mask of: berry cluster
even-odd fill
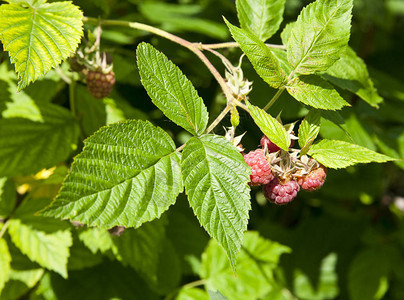
[[[291,152],[284,151],[272,142],[265,136],[263,136],[260,143],[262,148],[259,148],[244,155],[245,162],[251,167],[252,173],[250,177],[250,186],[263,185],[263,192],[266,198],[271,202],[280,205],[286,204],[290,202],[294,199],[301,188],[308,191],[313,191],[319,189],[324,183],[327,172],[326,168],[315,160],[305,155],[299,157],[299,151],[291,148]],[[294,146],[292,139],[290,147]]]

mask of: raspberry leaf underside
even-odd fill
[[[285,0],[276,0],[272,1],[258,0],[237,0],[236,5],[238,17],[242,28],[254,33],[261,41],[265,41],[271,37],[272,35],[276,33],[283,19],[283,15],[285,3]]]
[[[15,69],[19,76],[18,91],[24,88],[32,82],[45,75],[48,71],[57,66],[75,52],[81,39],[83,32],[82,11],[70,1],[57,2],[53,3],[46,3],[46,1],[12,1],[13,3],[0,5],[0,39],[4,46],[4,50],[9,52],[11,62],[15,64]]]
[[[225,18],[225,21],[234,39],[239,45],[250,61],[258,75],[273,88],[278,88],[282,86],[286,80],[287,77],[285,72],[280,66],[279,62],[276,57],[266,45],[260,39],[250,32],[232,25]]]
[[[336,85],[342,88],[353,92],[370,105],[377,108],[379,103],[383,102],[383,98],[378,94],[369,75],[366,65],[362,59],[358,56],[352,48],[348,46],[345,51],[341,54],[341,58],[329,68],[323,76],[327,80]]]
[[[289,61],[297,74],[312,74],[326,70],[340,58],[340,53],[347,46],[350,36],[353,0],[319,0],[310,4],[303,9],[299,16],[290,33],[287,46],[287,52]]]
[[[0,176],[14,176],[18,174],[28,175],[39,171],[44,168],[49,168],[65,160],[76,146],[79,133],[79,129],[77,124],[68,110],[62,107],[52,104],[42,104],[38,106],[42,122],[38,122],[23,118],[18,118],[0,119]]]
[[[172,63],[166,56],[147,43],[141,43],[137,49],[137,61],[143,86],[144,86],[153,102],[168,118],[194,135],[201,135],[206,128],[208,120],[208,114],[207,109],[191,82],[186,77],[177,66]]]
[[[110,228],[114,226],[138,227],[143,223],[159,217],[170,205],[174,204],[177,196],[183,189],[180,167],[180,154],[175,151],[175,145],[169,135],[160,128],[154,126],[148,122],[131,120],[104,127],[86,140],[83,152],[76,156],[69,174],[63,184],[61,191],[50,207],[43,211],[43,215],[74,220],[89,225]]]
[[[188,141],[183,151],[181,164],[184,183],[190,204],[200,223],[206,230],[225,250],[234,269],[236,265],[236,256],[240,248],[244,233],[247,229],[248,213],[251,208],[248,182],[250,178],[250,169],[244,161],[243,157],[233,145],[222,137],[214,135],[205,135],[200,138],[193,138]]]
[[[311,156],[326,167],[337,169],[343,168],[360,163],[366,163],[375,162],[379,163],[396,160],[395,159],[378,153],[361,146],[338,140],[331,140],[323,139],[319,143],[312,145],[308,153]]]
[[[247,106],[254,121],[261,130],[271,141],[271,142],[275,144],[283,150],[288,151],[290,144],[290,137],[288,133],[280,122],[262,109],[247,102]]]

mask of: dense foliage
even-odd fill
[[[82,1],[10,0],[0,2],[0,283],[0,300],[23,299],[284,299],[353,299],[404,299],[404,117],[404,84],[400,67],[403,63],[404,4],[399,0],[251,0],[133,1]]]

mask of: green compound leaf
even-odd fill
[[[273,88],[278,88],[283,85],[287,78],[286,74],[280,65],[276,57],[266,45],[260,39],[250,32],[232,25],[225,18],[225,21],[235,41],[239,44],[242,51],[246,54],[258,75]]]
[[[283,19],[283,15],[285,3],[286,0],[274,0],[270,1],[264,0],[237,0],[236,3],[237,12],[241,27],[254,33],[261,41],[265,41],[271,37],[276,33]]]
[[[0,176],[10,176],[32,174],[44,168],[49,168],[66,159],[76,146],[79,133],[79,129],[71,113],[66,109],[57,105],[51,104],[44,104],[39,107],[44,122],[35,122],[31,120],[20,118],[0,119]]]
[[[282,254],[291,252],[291,248],[263,238],[256,232],[245,232],[243,243],[243,247],[237,258],[237,275],[236,277],[230,265],[222,248],[213,240],[210,241],[202,256],[202,264],[199,276],[206,281],[206,289],[215,291],[218,290],[229,299],[234,300],[257,299],[270,299],[265,297],[270,292],[273,287],[268,282],[274,280],[274,271],[278,266],[279,260]]]
[[[301,147],[301,155],[303,155],[307,152],[309,148],[320,132],[320,128],[321,114],[318,110],[312,109],[305,118],[302,122],[299,128],[298,137],[299,146]]]
[[[0,239],[0,271],[1,269],[0,276],[0,295],[7,281],[8,281],[11,269],[10,265],[11,261],[11,256],[8,249],[7,243],[4,239]],[[4,226],[3,224],[0,228]]]
[[[18,1],[18,3],[4,4],[0,6],[0,39],[4,46],[4,50],[9,52],[11,62],[15,64],[15,68],[19,78],[18,91],[26,87],[29,83],[34,81],[59,65],[61,61],[67,59],[77,48],[83,33],[82,11],[70,1],[47,3],[43,0],[39,1],[34,1]]]
[[[183,177],[187,195],[191,206],[200,223],[207,231],[225,250],[234,269],[236,264],[236,255],[240,248],[244,233],[247,228],[248,218],[248,212],[251,208],[248,182],[251,170],[245,163],[242,155],[233,145],[222,137],[211,135],[205,135],[199,139],[194,137],[188,141],[184,150],[181,164]]]
[[[84,149],[74,160],[71,170],[62,187],[60,193],[50,207],[43,212],[44,215],[73,220],[89,225],[110,228],[114,226],[138,227],[143,223],[159,217],[170,205],[174,204],[177,196],[183,189],[180,167],[180,155],[175,150],[175,145],[169,135],[161,129],[145,121],[130,120],[104,127],[86,140]]]
[[[61,227],[61,230],[56,230],[52,232],[46,232],[36,228],[29,223],[25,224],[23,220],[15,219],[11,219],[8,231],[12,241],[20,250],[24,254],[31,260],[50,270],[52,270],[67,278],[67,265],[69,254],[69,248],[72,244],[72,238],[70,230]],[[45,220],[46,218],[37,217]]]
[[[286,87],[288,93],[292,96],[297,100],[307,105],[309,105],[315,108],[329,110],[338,110],[345,106],[350,106],[338,93],[332,86],[320,77],[313,75],[305,76],[297,77],[291,80]]]
[[[308,153],[312,157],[322,164],[327,167],[336,169],[343,168],[360,163],[365,163],[376,162],[380,163],[395,160],[395,159],[378,153],[361,146],[338,140],[331,140],[323,139],[319,143],[312,145]]]
[[[352,48],[348,47],[346,49],[342,54],[340,59],[329,68],[323,76],[325,79],[340,87],[348,90],[354,93],[369,104],[374,107],[378,108],[379,103],[383,102],[383,98],[378,94],[369,75],[366,65],[362,59],[358,56]]]
[[[346,47],[350,36],[353,0],[319,0],[310,4],[303,9],[292,29],[288,40],[287,51],[289,61],[294,68],[296,73],[303,74],[310,74],[327,70],[332,64],[340,58],[341,51]]]
[[[279,147],[287,152],[290,145],[290,136],[281,123],[263,110],[247,102],[247,106],[254,121],[264,134],[275,144]]]
[[[208,120],[208,114],[207,109],[202,100],[198,95],[192,84],[185,76],[178,67],[173,64],[166,56],[147,43],[141,43],[137,49],[137,57],[139,70],[143,84],[153,102],[168,118],[194,135],[199,135],[203,133],[206,128]]]

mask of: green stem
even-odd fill
[[[4,223],[2,229],[1,227],[0,235],[0,239],[2,238],[9,226],[9,223],[10,219],[8,220]]]
[[[266,105],[266,106],[262,109],[266,111],[267,110],[273,105],[283,92],[285,89],[285,87],[281,87],[273,97]]]
[[[204,50],[213,49],[232,48],[239,47],[239,44],[236,42],[224,42],[226,43],[207,44],[202,44],[200,43],[198,44],[199,48]],[[267,46],[271,48],[276,48],[286,50],[286,46],[282,45],[270,44],[264,44]]]
[[[224,110],[219,114],[219,115],[211,124],[207,129],[206,132],[207,133],[211,132],[221,121],[227,114],[232,108],[232,104],[230,103],[228,103]]]
[[[132,22],[119,20],[100,20],[95,18],[87,17],[83,17],[83,21],[89,23],[96,24],[94,25],[100,24],[104,26],[116,26],[127,27],[131,28],[145,31],[150,32],[179,44],[188,49],[198,56],[201,60],[207,67],[215,78],[221,87],[225,95],[228,102],[233,100],[234,98],[225,81],[221,75],[202,52],[199,48],[199,44],[192,43],[168,32],[152,26],[136,22]]]
[[[199,280],[192,282],[191,282],[182,286],[183,289],[187,289],[203,285],[204,285],[208,282],[206,280],[202,279],[203,280]]]

